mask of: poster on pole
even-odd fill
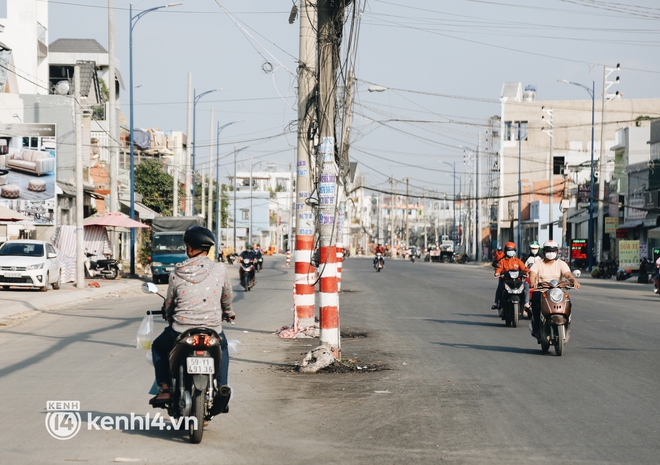
[[[615,216],[613,217],[609,216],[611,217],[605,217],[604,220],[605,224],[604,225],[606,234],[616,234],[616,231],[619,225],[619,218]]]
[[[56,217],[55,213],[56,205],[56,128],[56,124],[7,124],[0,123],[0,204],[20,214],[36,225],[54,225]]]
[[[619,242],[619,264],[621,268],[634,270],[639,269],[640,255],[640,241],[627,241],[623,240]]]

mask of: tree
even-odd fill
[[[143,198],[142,203],[148,207],[164,216],[172,216],[173,194],[173,177],[164,172],[164,166],[161,161],[149,160],[145,160],[135,166],[135,192],[142,194]],[[179,185],[179,198],[183,198],[183,190]]]

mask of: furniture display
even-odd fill
[[[28,184],[28,190],[35,192],[44,192],[46,189],[46,183],[44,180],[38,179],[31,179]]]
[[[2,190],[1,197],[11,199],[15,199],[20,197],[20,188],[17,186],[8,184],[1,187]]]
[[[31,173],[38,175],[38,176],[49,173],[54,172],[55,168],[55,159],[49,152],[25,149],[9,155],[5,159],[6,167]]]

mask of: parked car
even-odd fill
[[[10,286],[25,287],[36,287],[45,292],[51,284],[54,290],[60,289],[61,283],[60,279],[61,275],[60,262],[55,249],[52,244],[46,241],[30,240],[11,240],[4,243],[0,248],[0,285],[4,290],[8,290]]]

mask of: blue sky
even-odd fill
[[[621,1],[565,0],[530,1],[444,0],[362,0],[355,71],[358,80],[355,97],[351,160],[358,161],[370,187],[387,188],[387,177],[411,177],[411,193],[422,188],[449,191],[453,181],[442,161],[463,163],[463,146],[474,147],[487,116],[499,114],[498,100],[503,82],[513,81],[536,85],[539,100],[589,99],[586,91],[556,81],[566,79],[589,85],[595,79],[597,94],[601,92],[603,66],[621,64],[619,91],[627,98],[660,98],[660,5],[654,0]],[[226,89],[206,95],[197,106],[197,137],[203,166],[210,138],[210,108],[221,125],[232,120],[245,120],[222,131],[221,156],[230,154],[233,146],[251,146],[239,155],[290,164],[295,158],[296,74],[299,23],[288,24],[292,0],[183,0],[183,5],[146,14],[134,28],[135,119],[138,127],[186,131],[187,74],[191,72],[197,93],[216,88]],[[107,2],[103,0],[50,0],[49,41],[59,38],[94,38],[107,48]],[[124,81],[128,86],[128,0],[115,0],[116,51]],[[135,0],[134,12],[165,4],[157,0]],[[370,82],[389,88],[384,93],[367,92]],[[128,89],[122,94],[122,110],[128,116]],[[232,170],[231,164],[222,166],[225,174]]]

